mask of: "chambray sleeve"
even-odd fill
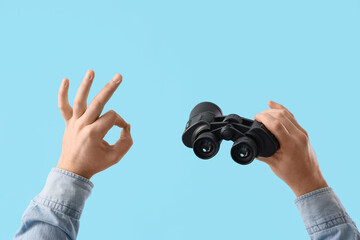
[[[50,239],[54,240],[59,239],[76,239],[79,228],[79,220],[86,200],[89,196],[93,187],[93,183],[89,180],[76,174],[57,168],[53,168],[49,174],[44,188],[30,203],[28,207],[25,211],[22,217],[21,226],[14,238],[15,240],[26,239],[32,239],[41,240]]]
[[[294,201],[300,213],[303,221],[310,238],[314,240],[333,240],[337,239],[346,240],[360,240],[360,234],[355,224],[350,217],[332,188],[326,187],[311,192],[299,197]]]

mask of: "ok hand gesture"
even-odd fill
[[[65,121],[66,126],[63,138],[62,147],[62,153],[57,168],[63,169],[72,172],[89,179],[95,174],[119,162],[132,146],[133,142],[130,132],[130,125],[121,117],[115,111],[111,110],[99,117],[105,105],[122,81],[122,76],[117,73],[96,96],[87,108],[87,99],[92,82],[94,78],[94,71],[88,70],[78,90],[74,101],[73,108],[69,105],[68,98],[69,79],[64,78],[59,89],[58,100],[58,106]],[[109,145],[103,138],[114,125],[122,128],[121,135],[118,141],[113,145]]]

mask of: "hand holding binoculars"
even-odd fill
[[[231,155],[234,161],[240,164],[245,165],[250,163],[257,157],[271,157],[279,148],[279,143],[273,134],[261,123],[257,121],[244,118],[234,114],[223,116],[221,109],[216,104],[209,102],[202,102],[195,106],[191,112],[189,120],[186,125],[182,138],[183,143],[188,147],[193,148],[195,155],[202,159],[209,159],[215,156],[219,150],[222,139],[234,141],[234,143],[231,149]]]

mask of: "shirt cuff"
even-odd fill
[[[344,223],[352,223],[351,219],[335,193],[332,188],[326,187],[311,192],[306,194],[299,197],[294,201],[298,209],[299,210],[305,226],[309,234],[309,235]]]
[[[54,210],[65,214],[76,219],[80,219],[81,214],[85,204],[86,199],[88,198],[91,193],[92,189],[94,185],[90,180],[71,172],[61,169],[57,168],[53,168],[50,172],[46,181],[45,187],[43,189],[33,200],[37,203],[49,207]]]

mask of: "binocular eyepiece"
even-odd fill
[[[192,148],[197,157],[204,159],[209,159],[215,156],[219,150],[222,140],[230,140],[234,142],[231,151],[231,155],[234,161],[240,164],[245,165],[250,163],[257,157],[271,157],[279,148],[279,143],[275,137],[263,124],[253,120],[244,118],[234,114],[223,116],[221,109],[216,104],[209,102],[202,102],[195,106],[191,112],[189,120],[186,125],[185,131],[182,136],[182,140],[185,146]]]

